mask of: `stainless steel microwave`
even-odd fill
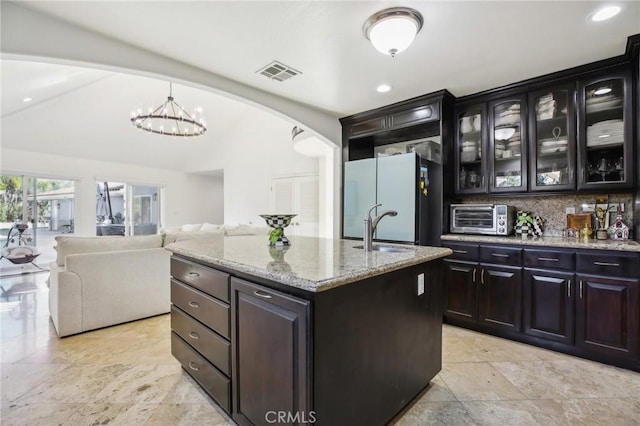
[[[513,231],[515,216],[514,218],[515,207],[499,204],[451,204],[450,231],[453,233],[495,235],[510,235]]]

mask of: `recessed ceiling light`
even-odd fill
[[[609,19],[618,14],[622,9],[618,6],[607,6],[602,8],[597,11],[591,16],[591,20],[596,22],[603,21]]]
[[[31,102],[33,99],[30,97],[24,97],[22,101],[26,103]]]
[[[391,90],[391,86],[387,84],[380,84],[376,89],[377,92],[381,93],[385,93],[390,91]]]

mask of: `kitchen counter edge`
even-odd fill
[[[444,244],[446,241],[456,242],[472,242],[498,244],[529,246],[568,248],[575,248],[601,250],[606,250],[632,252],[636,252],[640,253],[640,243],[632,240],[600,240],[592,239],[586,240],[582,239],[555,237],[545,237],[531,238],[533,237],[522,238],[518,236],[511,236],[507,237],[499,236],[491,236],[460,234],[444,234],[440,237]]]

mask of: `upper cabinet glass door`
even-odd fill
[[[457,193],[484,193],[487,189],[487,183],[485,179],[486,165],[483,156],[485,152],[485,131],[484,126],[486,114],[484,104],[464,108],[456,113],[456,168],[457,172],[455,177]]]
[[[527,190],[526,166],[526,157],[527,153],[525,141],[527,137],[525,128],[526,124],[525,115],[526,111],[525,96],[523,95],[518,97],[492,102],[489,107],[489,121],[492,127],[490,131],[489,158],[490,164],[489,168],[490,176],[489,188],[490,192],[521,192]]]
[[[595,79],[581,83],[579,87],[580,104],[579,117],[579,149],[578,164],[580,168],[578,184],[578,189],[595,188],[609,188],[630,187],[633,178],[630,172],[632,165],[632,137],[630,82],[630,77],[625,72],[599,79]]]
[[[574,116],[574,87],[567,85],[567,86],[534,92],[529,95],[531,152],[530,169],[530,189],[536,191],[554,191],[568,189],[575,189],[575,141]]]

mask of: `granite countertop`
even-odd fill
[[[381,274],[449,255],[452,251],[448,248],[387,244],[382,244],[405,248],[409,251],[403,253],[375,252],[368,253],[353,246],[362,245],[362,241],[352,240],[338,240],[309,237],[288,237],[291,242],[290,246],[284,250],[269,247],[267,235],[250,235],[186,240],[173,243],[166,246],[171,252],[197,260],[253,275],[312,292],[319,292]]]
[[[580,248],[604,250],[610,250],[634,252],[640,252],[640,243],[632,240],[611,240],[582,239],[555,237],[544,237],[533,238],[531,237],[523,238],[519,236],[491,236],[460,234],[446,234],[441,236],[442,241],[471,242],[522,245],[555,247],[568,248]]]

